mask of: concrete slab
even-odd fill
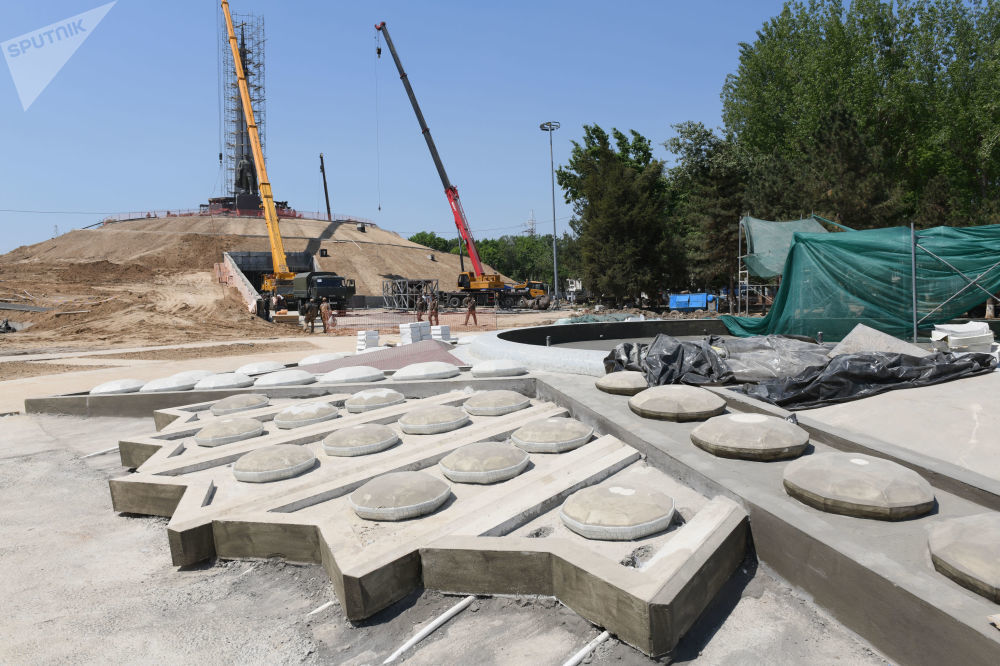
[[[847,336],[834,347],[827,355],[831,358],[844,354],[873,352],[886,352],[903,354],[920,357],[927,356],[932,352],[862,324],[857,324]]]
[[[532,593],[557,593],[566,603],[597,623],[614,628],[627,641],[654,655],[672,648],[745,555],[746,515],[736,504],[722,497],[705,504],[673,538],[663,542],[641,573],[589,549],[581,536],[549,541],[514,537],[508,547],[505,535],[555,507],[578,489],[612,478],[637,460],[639,454],[612,437],[603,437],[561,455],[541,455],[519,476],[494,485],[450,484],[436,463],[452,452],[474,442],[504,440],[518,424],[505,417],[471,416],[471,424],[454,432],[432,435],[409,435],[402,431],[398,418],[420,405],[459,405],[468,395],[460,390],[287,431],[274,430],[269,422],[265,436],[207,451],[190,449],[177,436],[192,424],[179,425],[169,433],[180,446],[164,446],[131,475],[110,481],[115,510],[172,516],[167,530],[174,562],[189,565],[207,557],[269,557],[279,554],[290,561],[321,562],[329,573],[346,614],[354,620],[367,617],[436,578],[450,589],[466,584],[464,571],[449,574],[435,566],[463,553],[468,545],[447,539],[487,539],[498,563],[494,572],[510,571],[528,561],[550,563],[539,576],[519,577]],[[370,480],[391,472],[417,470],[438,480],[454,494],[442,508],[424,517],[397,523],[372,523],[356,516],[348,495]],[[318,458],[318,466],[302,476],[261,485],[240,483],[227,470],[242,455],[276,446],[302,446]],[[332,459],[323,452],[322,441],[332,432],[364,423],[380,423],[393,429],[403,441],[400,446],[366,456]],[[532,405],[518,415],[530,421],[564,414],[562,407],[532,399]],[[511,586],[502,576],[486,582],[500,592]],[[434,545],[425,555],[422,546]]]
[[[572,406],[573,416],[598,426],[646,454],[650,463],[680,479],[703,494],[722,494],[740,502],[749,511],[757,557],[795,585],[802,588],[842,623],[863,635],[897,662],[917,664],[963,663],[993,663],[1000,659],[1000,633],[983,622],[996,606],[936,572],[927,553],[924,526],[947,518],[982,513],[983,506],[942,489],[934,478],[937,511],[922,519],[892,523],[865,520],[825,513],[803,505],[783,492],[781,476],[788,463],[780,461],[764,464],[719,458],[690,444],[690,432],[697,424],[648,421],[630,411],[625,397],[608,396],[572,377],[539,373],[538,396]],[[817,452],[834,451],[811,429],[812,444]],[[759,402],[754,408],[770,413]],[[839,447],[850,443],[838,440]]]
[[[1000,395],[1000,371],[932,386],[895,391],[843,404],[802,411],[799,415],[853,434],[876,438],[898,447],[957,466],[1000,482],[1000,410],[995,409],[994,396]]]

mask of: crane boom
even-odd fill
[[[229,43],[232,51],[245,120],[247,125],[262,204],[270,242],[274,275],[273,280],[292,280],[295,274],[289,271],[286,255],[280,233],[278,218],[269,180],[267,175],[259,133],[251,103],[248,86],[230,11],[228,0],[220,0],[227,27]]]
[[[384,21],[375,26],[376,31],[382,32],[412,106],[429,150],[440,178],[453,213],[456,226],[467,247],[476,277],[484,276],[484,272],[472,234],[456,187],[450,182],[412,88],[390,36]]]

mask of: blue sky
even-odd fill
[[[690,119],[719,126],[723,78],[737,67],[739,41],[752,41],[763,22],[781,10],[780,0],[573,2],[279,2],[233,0],[232,11],[264,14],[267,34],[267,165],[275,196],[304,212],[323,209],[317,153],[325,153],[333,211],[364,217],[406,236],[420,230],[456,235],[448,204],[387,49],[376,63],[374,23],[386,20],[450,177],[459,190],[475,236],[484,238],[519,232],[532,209],[542,232],[552,228],[547,136],[537,126],[550,119],[563,124],[553,137],[556,164],[565,162],[585,123],[640,131],[657,145],[657,157],[669,158],[660,144],[672,135],[671,125]],[[191,208],[219,193],[217,43],[218,3],[211,0],[160,2],[120,0],[27,111],[23,111],[10,73],[0,76],[0,210],[81,211],[77,214],[0,212],[0,252],[50,238],[57,224],[61,233],[100,221],[102,213]],[[52,0],[44,3],[4,3],[0,9],[0,42],[103,4],[102,0]],[[571,211],[557,191],[557,220],[560,233],[567,228]]]

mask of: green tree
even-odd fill
[[[1000,182],[1000,107],[993,98],[1000,73],[1000,3],[957,0],[855,0],[847,5],[839,0],[791,1],[761,28],[753,42],[741,44],[738,70],[727,78],[722,92],[725,133],[733,137],[749,170],[748,196],[753,212],[828,209],[856,228],[904,223],[961,225],[997,221],[997,186]]]
[[[582,143],[574,142],[568,165],[557,170],[557,179],[574,211],[570,225],[577,237],[580,270],[587,290],[617,298],[638,297],[641,292],[656,293],[673,268],[665,258],[677,244],[667,215],[670,199],[661,161],[653,159],[650,141],[633,130],[627,135],[613,128],[611,137],[597,125],[585,125]]]
[[[421,231],[409,237],[408,240],[441,252],[450,252],[452,248],[453,244],[451,240],[439,236],[434,232],[429,232]],[[453,246],[457,247],[457,242]]]
[[[678,134],[666,142],[665,147],[678,156],[677,164],[669,170],[669,181],[675,202],[673,214],[683,240],[684,263],[690,268],[684,280],[676,280],[673,287],[710,288],[731,284],[735,275],[738,250],[738,222],[744,203],[746,168],[738,156],[737,148],[731,139],[724,139],[700,123],[687,122],[674,126]]]

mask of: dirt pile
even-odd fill
[[[11,313],[14,320],[33,324],[27,332],[0,336],[0,349],[10,350],[26,344],[76,343],[81,345],[164,344],[195,340],[295,335],[296,327],[271,325],[251,315],[235,290],[216,283],[212,269],[226,251],[270,252],[264,220],[253,218],[200,217],[173,217],[126,221],[90,230],[77,230],[31,246],[22,246],[0,257],[0,298],[53,309],[45,313]],[[320,267],[356,279],[358,294],[381,296],[383,279],[411,278],[438,279],[442,289],[453,289],[459,269],[459,257],[441,254],[371,224],[360,230],[355,223],[294,219],[279,222],[287,252],[308,252],[317,257]]]
[[[201,217],[196,216],[138,220],[116,223],[90,230],[77,230],[34,245],[20,247],[0,258],[0,263],[22,262],[73,263],[104,261],[120,264],[134,264],[171,270],[211,269],[226,251],[270,252],[264,220],[254,218]],[[443,290],[454,287],[460,267],[459,256],[440,253],[373,225],[365,225],[365,231],[359,231],[354,222],[290,219],[279,222],[287,252],[309,252],[318,258],[321,267],[355,279],[359,294],[381,296],[383,280],[403,278],[438,279]],[[320,250],[326,250],[328,257],[322,257]]]

